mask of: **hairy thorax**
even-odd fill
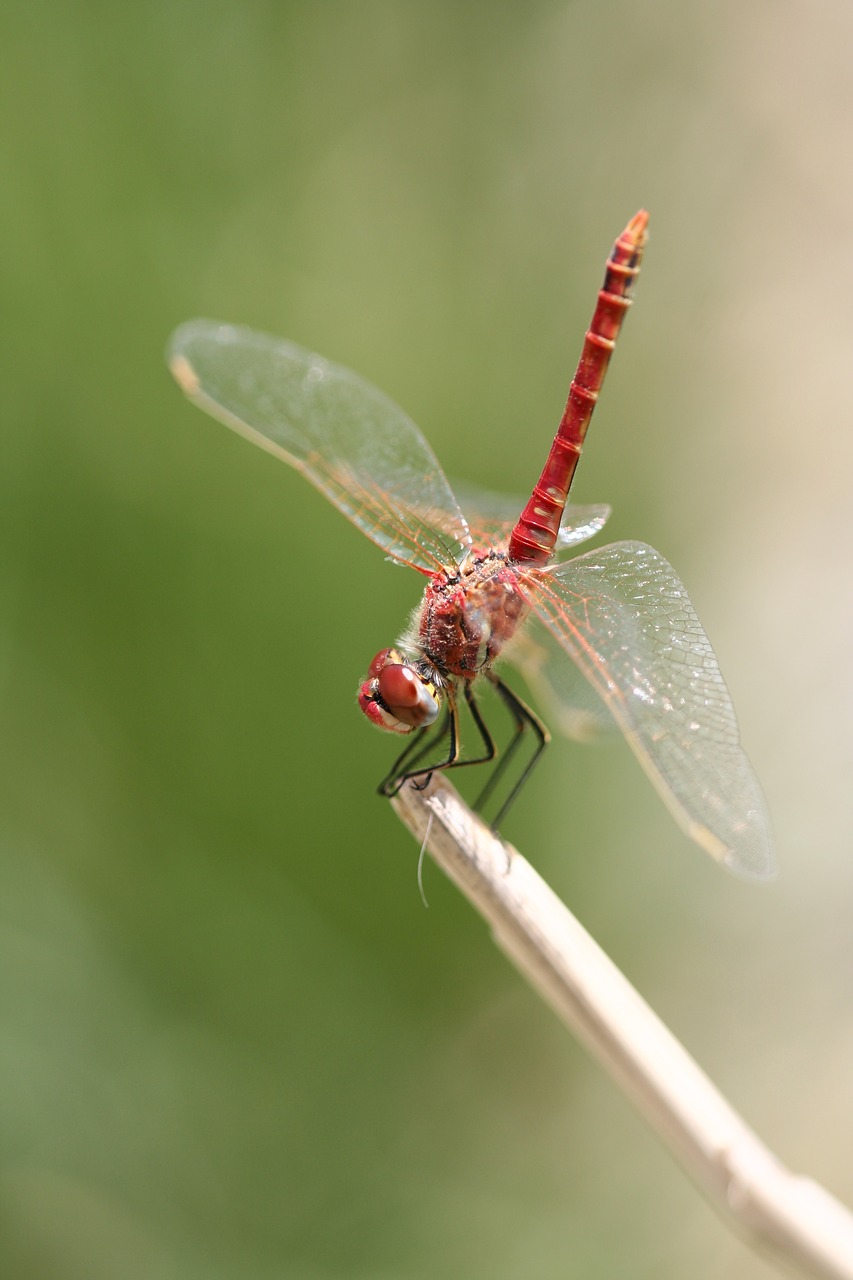
[[[437,573],[430,578],[413,630],[412,641],[441,674],[463,679],[471,679],[494,661],[527,612],[527,606],[520,592],[517,574],[509,565],[505,552],[490,551],[474,553],[457,574]]]

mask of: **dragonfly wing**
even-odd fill
[[[548,725],[573,740],[586,743],[598,742],[617,731],[618,727],[607,706],[552,632],[533,612],[504,652],[507,660],[517,667],[541,704],[548,709]]]
[[[472,543],[467,524],[434,453],[416,426],[389,398],[351,372],[283,340],[246,329],[198,319],[180,327],[171,338],[168,353],[170,368],[183,391],[201,408],[295,467],[390,557],[427,573],[463,561]]]
[[[774,873],[772,838],[763,795],[740,741],[734,709],[715,656],[684,587],[668,562],[648,545],[623,541],[527,576],[525,591],[534,609],[603,700],[680,825],[709,854],[743,876],[765,879]]]
[[[454,491],[465,514],[475,542],[497,546],[507,540],[528,499],[506,496],[454,481]],[[569,505],[565,508],[557,539],[556,554],[596,535],[603,527],[612,512],[607,504]]]
[[[558,532],[555,552],[558,556],[561,551],[574,546],[598,534],[612,513],[612,508],[606,504],[589,504],[585,505],[566,505]]]

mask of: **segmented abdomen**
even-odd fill
[[[511,534],[509,545],[509,559],[527,563],[545,564],[552,555],[562,515],[587,430],[624,317],[631,303],[631,289],[638,274],[646,241],[647,213],[641,210],[631,221],[615,243],[607,263],[605,278],[570,389],[566,406],[544,468],[529,500]]]

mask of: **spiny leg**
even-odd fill
[[[395,761],[392,767],[377,788],[377,793],[387,798],[396,795],[408,777],[412,776],[411,766],[415,764],[442,741],[447,735],[450,729],[450,712],[442,720],[437,733],[432,726],[419,729],[412,735],[403,751]]]
[[[471,682],[467,680],[463,687],[464,695],[474,721],[480,735],[486,754],[471,759],[457,760],[451,767],[462,767],[490,762],[495,759],[498,754],[497,748],[480,710],[473,693]]]
[[[515,730],[512,739],[491,774],[474,807],[480,810],[492,793],[496,785],[504,774],[518,747],[526,730],[531,728],[537,740],[534,752],[520,776],[504,802],[492,824],[492,829],[496,831],[517,797],[550,740],[550,734],[546,727],[531,709],[496,675],[488,673],[492,683],[514,720]]]
[[[513,735],[495,767],[491,773],[475,803],[475,809],[480,812],[511,761],[529,723],[528,718],[521,713],[515,704],[517,700],[509,700],[502,695],[507,686],[503,686],[497,677],[490,676],[493,684],[513,718],[514,724]]]
[[[405,766],[401,777],[400,772],[400,761],[396,762],[392,775],[396,777],[397,783],[392,794],[396,794],[406,780],[412,780],[416,789],[421,790],[426,788],[434,771],[452,767],[453,762],[459,751],[458,711],[454,699],[448,706],[440,726],[434,734],[425,736],[417,751],[411,754],[404,752]],[[445,737],[449,738],[449,747],[446,759],[427,766],[419,765],[423,759],[433,754]]]
[[[450,751],[446,760],[421,768],[408,770],[398,781],[397,787],[389,794],[394,794],[404,782],[425,775],[420,790],[428,784],[432,772],[460,768],[492,762],[498,755],[498,750],[473,694],[470,681],[463,685],[464,695],[475,724],[480,734],[485,754],[473,758],[460,760],[459,753],[458,709],[455,700],[448,709],[450,720],[451,742]],[[420,749],[410,764],[414,763],[428,753],[431,743]]]
[[[410,742],[378,789],[379,793],[387,797],[395,795],[406,781],[422,778],[422,786],[426,786],[433,772],[491,762],[498,754],[496,746],[473,695],[470,682],[466,681],[463,687],[465,698],[483,743],[484,753],[471,759],[460,760],[458,708],[455,698],[448,701],[447,716],[438,734],[425,740],[426,730],[420,731],[414,740]],[[418,764],[442,739],[449,731],[449,748],[445,758],[426,766]]]
[[[473,694],[470,681],[466,681],[463,686],[463,692],[484,747],[484,754],[473,758],[460,760],[459,755],[460,742],[459,737],[458,709],[455,699],[447,706],[450,717],[451,748],[446,760],[430,766],[408,771],[403,780],[416,777],[420,774],[426,774],[425,784],[432,772],[459,768],[491,762],[498,754],[496,745],[483,718]],[[423,750],[418,752],[416,759],[427,753]]]
[[[434,727],[434,732],[430,733],[426,730],[421,731],[417,736],[417,741],[412,743],[410,747],[395,764],[393,774],[398,777],[401,771],[409,774],[418,771],[417,767],[424,758],[434,754],[440,743],[446,738],[452,741],[452,724],[453,714],[448,706],[439,726]],[[414,746],[419,749],[413,751]]]
[[[459,752],[458,711],[455,698],[449,698],[447,708],[447,713],[437,733],[430,733],[429,727],[419,730],[410,741],[378,788],[378,793],[386,797],[391,797],[397,794],[406,781],[422,778],[421,789],[427,785],[431,773],[453,767]],[[420,766],[419,762],[436,748],[445,736],[449,736],[449,747],[446,758],[427,766]]]

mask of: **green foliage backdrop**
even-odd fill
[[[578,476],[578,499],[613,502],[612,536],[645,538],[676,562],[718,647],[777,826],[782,880],[761,893],[724,878],[681,838],[624,749],[556,746],[506,828],[779,1153],[852,1200],[853,1032],[850,608],[853,221],[851,11],[841,0],[775,5],[392,3],[7,2],[0,17],[0,396],[0,1274],[19,1280],[269,1280],[273,1277],[755,1277],[769,1272],[730,1239],[617,1094],[508,969],[457,895],[427,867],[428,912],[417,897],[415,847],[373,791],[394,749],[358,717],[353,695],[370,655],[395,637],[419,590],[286,469],[185,406],[162,365],[165,339],[178,321],[204,313],[277,331],[359,370],[398,400],[424,429],[451,473],[511,491],[529,488],[557,420],[611,240],[641,203],[653,216],[647,263]]]

